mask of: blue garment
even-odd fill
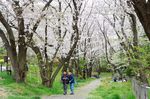
[[[72,73],[70,76],[69,74],[69,82],[70,84],[75,83],[74,77]]]
[[[61,80],[63,84],[69,84],[69,78],[67,74],[63,74],[61,77]]]
[[[74,83],[70,83],[70,86],[71,94],[74,94]]]

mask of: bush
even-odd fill
[[[126,71],[126,75],[130,77],[134,75],[133,70],[132,68],[127,68]]]

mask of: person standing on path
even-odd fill
[[[74,77],[72,73],[73,72],[69,72],[69,78],[70,90],[71,91],[70,95],[74,95],[74,86],[75,82]]]
[[[68,75],[66,71],[64,71],[62,75],[61,80],[63,84],[64,95],[68,94],[67,93],[67,87],[69,83],[69,79]]]

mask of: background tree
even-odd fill
[[[137,16],[139,19],[142,25],[149,40],[150,40],[150,1],[148,0],[131,0],[127,1],[127,2],[130,7],[132,7],[131,4],[132,4],[137,15]]]

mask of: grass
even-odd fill
[[[3,87],[7,92],[7,99],[40,99],[41,96],[48,96],[54,94],[62,94],[63,92],[62,87],[62,83],[60,82],[60,78],[61,74],[60,72],[56,79],[54,83],[54,84],[53,88],[48,88],[44,86],[41,85],[41,80],[39,75],[38,68],[34,67],[36,66],[31,66],[28,72],[27,79],[26,78],[26,83],[19,83],[19,84],[14,81],[11,76],[7,75],[7,73],[5,72],[0,72],[0,78],[2,78],[2,80],[0,80],[0,86],[4,86]],[[75,85],[76,88],[84,85],[89,83],[89,82],[93,80],[94,79],[90,79],[84,80],[78,79],[75,81],[79,82]]]
[[[32,99],[33,97],[37,97],[43,94],[48,94],[46,95],[51,94],[52,94],[49,90],[49,88],[47,88],[41,85],[35,85],[33,86],[27,83],[26,84],[24,83],[18,83],[20,84],[14,83],[16,82],[12,79],[13,78],[5,73],[0,73],[0,77],[4,79],[0,81],[0,86],[4,86],[2,87],[7,91],[8,97],[6,98],[11,99],[27,99],[27,98]],[[30,95],[30,98],[29,97]]]
[[[84,80],[82,79],[77,79],[76,81],[75,88],[84,86],[85,85],[89,83],[94,80],[93,78],[89,78]]]
[[[150,88],[148,91],[148,99],[150,99]]]
[[[113,82],[111,81],[111,77],[107,77],[111,74],[101,74],[103,75],[108,78],[102,80],[102,82],[101,86],[100,86],[90,94],[88,99],[135,99],[135,95],[134,97],[130,81],[126,82]]]

